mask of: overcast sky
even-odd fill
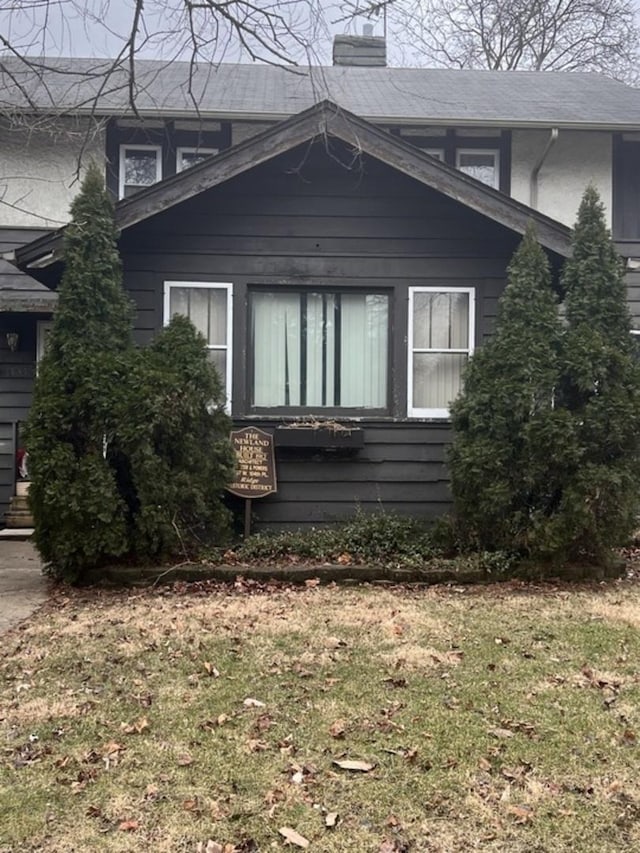
[[[32,55],[113,57],[120,51],[129,34],[133,15],[132,0],[62,0],[42,3],[37,0],[24,0],[12,4],[13,10],[0,9],[0,33],[22,53]],[[312,62],[330,63],[333,34],[345,32],[361,32],[366,19],[362,17],[349,21],[339,21],[346,13],[339,0],[282,0],[282,13],[288,16],[293,29],[312,39]],[[177,15],[168,23],[167,9],[182,7],[182,0],[147,0],[144,7],[148,38],[138,54],[142,57],[172,58],[185,42],[186,25],[179,23]],[[250,61],[250,57],[240,53],[236,39],[223,50],[218,49],[217,61]],[[304,51],[290,39],[286,49],[299,61],[304,61]],[[375,35],[383,35],[382,20],[375,22]],[[275,4],[276,0],[258,1],[261,9]],[[310,14],[311,3],[321,8],[320,16]],[[224,38],[218,37],[219,46],[224,44]]]

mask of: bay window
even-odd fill
[[[408,416],[413,417],[448,417],[450,403],[456,398],[462,387],[463,371],[474,348],[474,288],[411,287],[409,291],[408,382]]]
[[[204,336],[211,361],[215,366],[221,379],[226,393],[229,410],[231,405],[232,349],[232,284],[225,283],[167,281],[164,286],[164,321],[166,325],[174,315],[179,314],[188,317],[199,332]]]
[[[322,291],[275,292],[255,290],[250,293],[250,368],[251,403],[253,408],[285,408],[385,410],[388,404],[389,298],[385,293]]]

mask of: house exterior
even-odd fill
[[[59,76],[51,69],[46,84],[14,72],[3,97],[25,112],[24,96],[42,116],[55,112],[55,126],[6,120],[0,170],[5,202],[0,209],[0,425],[0,512],[13,491],[15,453],[62,268],[61,237],[81,148],[104,161],[107,184],[116,198],[125,287],[136,304],[135,338],[143,346],[175,312],[186,313],[205,334],[213,361],[223,377],[235,425],[254,425],[274,434],[279,491],[253,504],[260,526],[305,527],[349,516],[358,505],[429,517],[442,513],[449,504],[446,447],[450,438],[448,403],[458,394],[465,362],[491,330],[509,259],[531,219],[556,271],[569,251],[570,227],[586,184],[594,183],[604,200],[621,253],[628,258],[630,306],[640,322],[640,281],[633,258],[640,255],[640,215],[635,186],[640,145],[640,92],[593,74],[439,71],[388,68],[380,63],[382,40],[351,39],[336,52],[339,65],[296,73],[272,67],[234,66],[199,70],[191,84],[198,97],[199,116],[190,109],[185,66],[141,63],[138,116],[127,109],[126,93],[118,88],[92,102],[85,60],[61,61]],[[339,433],[294,428],[302,420],[346,426]],[[10,350],[6,332],[17,332],[19,344]]]

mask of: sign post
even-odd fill
[[[275,459],[273,435],[252,426],[230,432],[230,440],[236,456],[237,464],[235,481],[228,486],[226,491],[245,499],[245,520],[244,531],[245,539],[250,533],[252,500],[277,492]]]

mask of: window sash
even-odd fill
[[[449,418],[449,404],[457,395],[461,387],[461,372],[475,347],[475,288],[435,287],[409,287],[408,337],[408,417]],[[416,300],[421,294],[466,296],[462,303],[464,309],[457,315],[451,301],[442,304],[434,309],[434,302],[430,306],[430,313],[424,312],[423,320],[428,328],[416,328],[419,317],[416,308]],[[440,386],[440,397],[451,395],[449,400],[439,399],[437,391],[433,396],[436,404],[428,405],[425,401],[425,383],[429,383],[431,376]],[[448,326],[442,326],[446,318]]]
[[[176,154],[176,170],[178,173],[200,162],[207,157],[218,153],[218,149],[206,147],[178,147]],[[193,156],[196,158],[195,162],[189,162],[189,158]]]
[[[210,359],[217,368],[224,386],[227,399],[226,409],[230,412],[232,403],[232,307],[233,284],[226,282],[164,281],[164,326],[168,325],[172,317],[179,313],[187,316],[205,337]]]
[[[120,146],[119,170],[119,199],[129,197],[138,191],[152,185],[162,179],[162,147],[151,145],[125,144]],[[155,177],[152,182],[138,183],[127,182],[126,172],[127,168],[128,152],[155,152]],[[130,187],[134,192],[126,192]]]
[[[386,410],[388,405],[389,295],[380,292],[312,291],[283,292],[254,290],[250,295],[250,351],[252,407],[256,409],[345,409]]]
[[[460,171],[473,177],[489,186],[499,189],[500,178],[499,169],[499,150],[495,149],[477,148],[458,148],[456,151],[456,166]],[[491,159],[491,163],[463,164],[464,157],[483,159]],[[493,169],[491,179],[483,175],[483,170]]]

